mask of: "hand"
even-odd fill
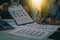
[[[56,21],[56,24],[60,24],[60,21]]]
[[[37,17],[36,22],[39,24],[43,23],[42,22],[42,17]]]
[[[58,24],[60,22],[58,21],[57,21],[51,18],[47,18],[46,21],[48,24]]]
[[[52,19],[51,18],[47,18],[46,20],[46,24],[47,22],[48,24],[52,23]]]
[[[1,3],[0,10],[5,11],[9,10],[8,9],[9,5],[8,3],[3,3],[2,5]]]

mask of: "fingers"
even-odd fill
[[[51,18],[47,18],[46,21],[48,24],[59,24],[59,21],[57,21]]]
[[[40,24],[42,23],[42,18],[40,17],[39,16],[36,20],[37,23]]]
[[[47,23],[51,23],[52,21],[51,22],[52,19],[51,18],[47,18],[46,21]]]

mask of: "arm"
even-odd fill
[[[49,18],[49,22],[51,18],[51,9],[49,7],[48,9],[44,14],[42,17],[38,17],[37,20],[38,25],[39,24],[41,23],[48,22],[45,20]]]
[[[38,16],[36,20],[37,23],[39,24],[44,23],[48,16],[48,14],[44,14],[43,17]]]

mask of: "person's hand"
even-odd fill
[[[46,21],[48,24],[58,24],[60,22],[58,21],[57,21],[51,18],[47,18]]]
[[[56,24],[60,24],[60,21],[56,21]]]
[[[51,18],[47,18],[46,20],[46,24],[47,22],[48,24],[52,23],[52,19]]]
[[[37,17],[36,22],[39,24],[43,23],[42,22],[42,17],[38,16],[40,17]]]
[[[1,3],[0,10],[5,11],[9,10],[8,9],[9,5],[8,3],[3,3],[2,5]]]

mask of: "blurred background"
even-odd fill
[[[55,0],[19,0],[19,2],[24,8],[30,16],[30,18],[31,16],[33,20],[37,20],[35,19],[39,16],[43,16],[44,13],[45,15],[45,13],[51,5],[52,7]]]

